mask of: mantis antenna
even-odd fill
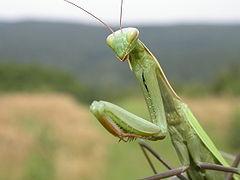
[[[70,1],[66,0],[63,0],[66,2],[73,5],[73,6],[77,6],[75,7],[79,8],[88,14],[96,19],[106,27],[107,27],[107,29],[111,31],[113,33],[114,33],[113,29],[103,21],[99,18],[97,17],[93,14],[82,7]]]
[[[121,0],[121,4],[120,15],[120,28],[122,31],[122,18],[123,4],[123,0]]]

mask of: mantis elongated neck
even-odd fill
[[[150,87],[151,88],[154,88],[153,91],[159,91],[159,93],[161,97],[156,96],[152,97],[152,99],[159,98],[163,97],[162,98],[165,110],[168,113],[175,112],[176,110],[175,100],[180,100],[180,99],[172,88],[165,75],[160,65],[154,56],[140,40],[139,39],[134,48],[130,54],[129,62],[130,60],[130,66],[135,74],[137,78],[140,82],[140,84],[144,84],[145,88],[142,86],[143,91],[145,96],[145,91],[146,87],[148,88],[147,91],[151,91]],[[142,77],[143,72],[148,73],[151,77],[147,79],[140,78],[140,76]],[[153,79],[156,79],[157,84],[153,85]],[[151,105],[147,102],[147,98],[145,97],[146,101],[148,105],[148,109]],[[151,81],[148,83],[147,80]],[[147,83],[149,86],[146,86]],[[159,103],[161,102],[157,102],[155,103]],[[146,82],[141,82],[144,81]]]

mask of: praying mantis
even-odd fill
[[[232,167],[228,164],[209,137],[203,129],[188,107],[180,97],[175,92],[168,81],[158,61],[146,46],[140,41],[138,28],[122,28],[121,22],[122,16],[122,8],[123,0],[121,2],[120,25],[120,30],[114,31],[108,25],[88,11],[73,3],[65,0],[67,2],[78,7],[94,17],[106,26],[111,32],[106,41],[109,46],[114,52],[117,58],[123,62],[127,61],[132,72],[134,73],[143,93],[150,116],[149,120],[144,119],[133,114],[112,103],[104,101],[95,101],[90,105],[90,110],[97,119],[108,132],[124,141],[135,139],[142,139],[154,141],[162,140],[169,134],[172,142],[182,166],[174,169],[161,160],[160,156],[143,141],[140,141],[139,143],[151,166],[153,166],[148,157],[145,150],[149,151],[165,165],[169,170],[162,173],[155,172],[155,175],[143,179],[158,179],[176,176],[181,179],[206,180],[235,179],[239,179],[240,169],[237,168],[240,160],[239,155],[236,159]],[[181,174],[187,173],[187,178]]]

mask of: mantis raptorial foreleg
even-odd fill
[[[126,138],[129,139],[140,138],[144,138],[154,140],[162,139],[165,137],[165,133],[161,133],[161,127],[158,126],[153,123],[150,122],[131,113],[118,106],[108,102],[104,101],[94,101],[91,106],[90,109],[91,111],[99,121],[105,128],[107,130],[113,135],[118,137],[123,140]]]

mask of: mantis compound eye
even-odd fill
[[[129,43],[133,42],[134,40],[138,39],[139,35],[139,31],[135,28],[129,28],[129,32],[127,34],[127,39]]]
[[[114,38],[113,34],[111,34],[107,37],[106,42],[111,48],[113,48],[113,42]]]

